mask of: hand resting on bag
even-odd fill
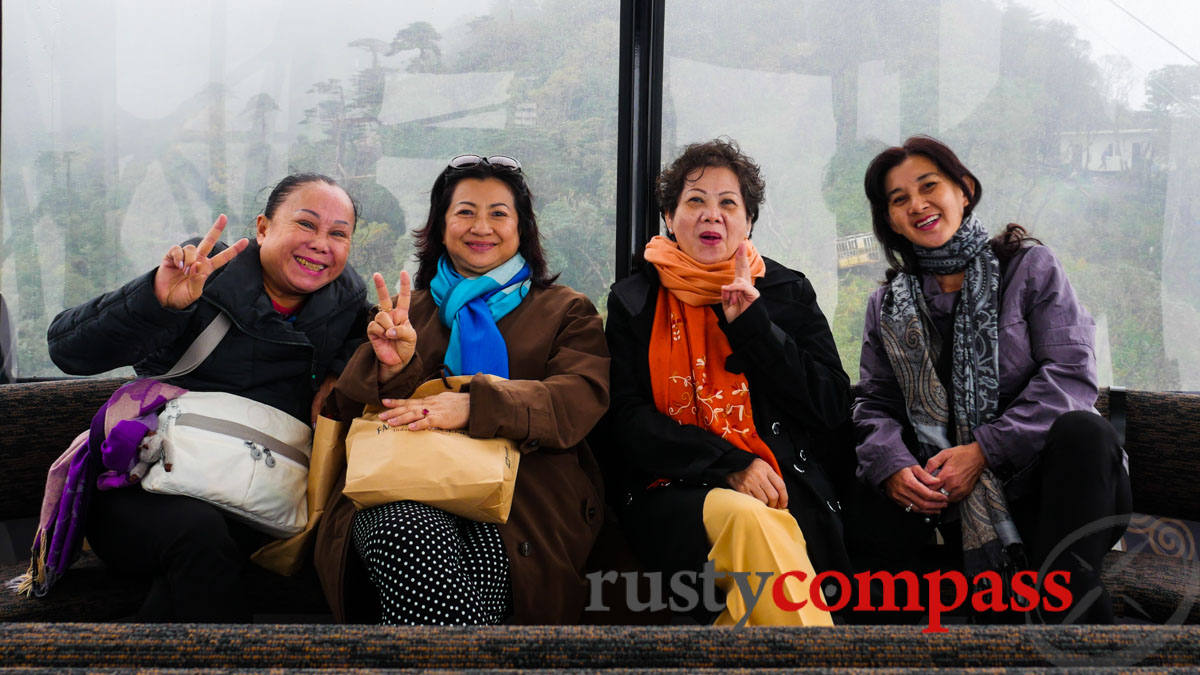
[[[407,270],[400,273],[400,288],[394,307],[382,274],[376,273],[372,275],[377,292],[380,310],[367,327],[367,334],[378,360],[378,382],[382,385],[400,372],[410,361],[415,351],[417,339],[416,331],[409,321],[409,311],[411,296],[411,280]]]
[[[408,425],[409,430],[415,431],[434,428],[448,430],[464,429],[468,426],[470,410],[470,394],[448,392],[420,399],[383,399],[382,404],[390,409],[379,413],[379,420],[385,420],[390,426]]]

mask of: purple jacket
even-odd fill
[[[1092,410],[1098,394],[1094,320],[1079,302],[1057,257],[1046,246],[1032,246],[1017,253],[1002,269],[999,324],[1000,415],[991,422],[972,430],[989,466],[1003,481],[1031,464],[1042,449],[1048,429],[1059,416],[1073,410]],[[876,487],[898,470],[918,463],[901,438],[902,429],[908,425],[903,398],[880,337],[880,304],[886,285],[873,292],[867,305],[859,380],[853,412],[857,443],[858,477]],[[957,292],[944,295],[932,275],[924,275],[922,287],[931,313],[936,317],[951,312]]]

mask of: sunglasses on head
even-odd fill
[[[488,157],[472,154],[465,154],[457,156],[450,160],[447,166],[448,169],[459,170],[471,168],[483,164],[487,164],[495,168],[507,170],[515,172],[521,172],[521,164],[514,158],[502,155],[496,155]]]

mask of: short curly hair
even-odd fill
[[[721,137],[712,140],[687,145],[673,162],[660,173],[656,185],[656,195],[661,213],[666,216],[673,216],[681,195],[690,176],[709,167],[727,167],[737,176],[750,223],[756,222],[759,214],[759,207],[764,197],[765,186],[759,165],[741,151],[737,143],[728,137]]]

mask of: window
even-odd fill
[[[112,289],[154,266],[169,246],[206,231],[219,213],[229,214],[228,240],[247,235],[273,183],[293,171],[316,171],[335,177],[360,203],[361,213],[350,262],[365,276],[379,270],[392,282],[404,265],[413,270],[411,232],[425,223],[429,188],[449,157],[465,152],[515,155],[526,169],[553,271],[562,271],[561,280],[601,303],[613,278],[619,4],[469,0],[434,4],[296,0],[161,2],[150,0],[66,0],[57,4],[3,1],[3,220],[0,231],[0,288],[16,326],[19,377],[58,375],[46,352],[45,330],[56,313]]]
[[[932,134],[952,146],[985,186],[979,213],[996,233],[1008,222],[1020,222],[1055,251],[1097,323],[1100,383],[1147,389],[1200,389],[1200,350],[1194,337],[1200,325],[1200,267],[1194,254],[1200,242],[1200,64],[1200,40],[1194,30],[1194,6],[1188,1],[985,0],[744,2],[735,6],[715,0],[666,3],[662,157],[669,162],[684,143],[729,135],[763,166],[768,195],[753,237],[761,253],[808,274],[829,319],[847,372],[856,381],[865,301],[884,273],[880,257],[862,246],[872,229],[862,184],[865,167],[877,152],[916,133]]]
[[[620,3],[573,0],[461,0],[436,4],[262,0],[252,3],[109,0],[30,3],[3,1],[0,288],[15,326],[19,376],[58,375],[46,354],[45,329],[56,314],[152,268],[167,246],[203,231],[221,211],[231,215],[230,237],[245,234],[273,182],[292,170],[319,170],[344,182],[363,207],[351,261],[363,275],[378,270],[393,279],[412,254],[410,231],[424,223],[429,185],[446,159],[460,152],[513,154],[527,167],[552,268],[602,306],[614,273]],[[1006,222],[1022,223],[1057,252],[1098,325],[1100,381],[1134,388],[1200,390],[1200,266],[1191,254],[1200,244],[1200,41],[1190,0],[846,0],[751,0],[666,2],[662,137],[664,162],[687,142],[728,134],[763,165],[768,195],[754,237],[762,253],[805,272],[813,281],[851,378],[855,380],[865,299],[883,273],[860,183],[865,166],[878,150],[916,133],[934,134],[954,147],[985,185],[980,213],[995,231]]]

